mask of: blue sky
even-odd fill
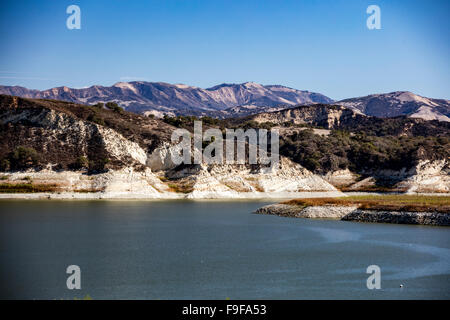
[[[96,84],[111,85],[120,81],[142,80],[189,84],[205,88],[222,83],[237,83],[252,81],[264,84],[280,84],[299,89],[319,92],[336,99],[400,90],[408,90],[424,96],[450,99],[450,68],[449,55],[450,23],[448,18],[450,1],[427,0],[390,0],[386,1],[320,0],[275,1],[253,0],[170,0],[46,1],[2,1],[0,5],[0,36],[2,40],[0,55],[0,85],[19,85],[36,89],[45,89],[57,86],[84,87]],[[76,3],[81,9],[81,30],[69,30],[66,26],[66,7]],[[381,9],[381,30],[369,30],[366,26],[366,7],[376,3]]]

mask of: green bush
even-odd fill
[[[104,107],[104,103],[99,102],[99,103],[94,104],[93,107],[95,107],[101,109]]]
[[[106,108],[107,108],[115,112],[121,113],[125,110],[124,109],[120,107],[117,103],[113,102],[108,102],[105,104]]]
[[[11,168],[10,161],[7,159],[2,159],[0,162],[0,171],[9,171]]]
[[[88,162],[88,166],[89,172],[94,173],[102,172],[106,171],[106,165],[110,163],[110,159],[108,158],[103,158],[99,159],[94,160],[96,161],[91,160]]]
[[[103,119],[103,118],[100,117],[92,114],[88,116],[87,120],[103,126],[105,125],[105,123]]]
[[[9,160],[12,167],[10,168],[20,170],[25,169],[37,166],[39,162],[39,156],[36,150],[32,148],[28,147],[18,146],[12,153]]]
[[[183,126],[183,118],[181,117],[169,117],[168,115],[164,115],[163,120],[164,122],[168,124],[179,128]]]
[[[84,156],[79,156],[73,164],[72,167],[74,169],[87,169],[89,167],[89,163],[88,159]]]

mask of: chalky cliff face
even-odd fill
[[[40,170],[30,169],[6,173],[8,183],[19,183],[26,178],[37,184],[54,185],[57,192],[79,191],[78,198],[86,192],[97,192],[99,197],[162,198],[239,198],[290,197],[301,191],[321,191],[338,192],[333,186],[318,176],[286,158],[282,158],[277,166],[271,166],[240,164],[205,164],[177,166],[172,162],[172,154],[177,151],[176,146],[170,142],[170,135],[174,128],[161,121],[127,113],[116,113],[107,110],[65,103],[61,104],[53,101],[30,100],[7,96],[1,96],[0,119],[2,126],[2,155],[3,159],[19,145],[35,149],[40,156]],[[77,159],[86,159],[87,163],[77,168]],[[139,122],[138,129],[132,126]]]
[[[366,118],[365,116],[350,109],[340,106],[316,104],[318,105],[303,106],[281,110],[280,111],[260,113],[250,117],[253,120],[259,123],[269,122],[281,125],[286,122],[291,124],[300,125],[305,124],[322,127],[328,129],[332,129],[340,127],[342,125],[360,121]]]

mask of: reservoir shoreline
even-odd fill
[[[241,200],[260,200],[271,199],[275,200],[280,199],[305,198],[334,197],[341,197],[346,195],[339,191],[311,191],[309,192],[244,192],[240,193],[234,192],[202,192],[182,193],[168,192],[157,194],[124,193],[108,192],[82,193],[76,192],[46,193],[0,193],[0,199],[41,200],[47,199],[68,200],[96,200],[100,199],[123,200],[163,200],[186,199],[196,199]]]
[[[209,199],[224,200],[265,200],[267,199],[274,200],[314,198],[328,198],[352,196],[374,195],[378,196],[389,195],[405,195],[428,196],[450,197],[450,193],[418,193],[412,192],[408,193],[390,192],[342,192],[337,190],[335,191],[312,191],[290,192],[209,192],[206,191],[186,193],[166,192],[158,194],[153,194],[133,192],[47,192],[25,193],[0,193],[0,200],[53,200],[127,200],[173,200],[180,199],[205,200]]]

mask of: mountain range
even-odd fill
[[[28,89],[21,87],[12,87],[0,86],[0,94],[4,94],[30,98],[61,100],[84,104],[113,101],[117,103],[128,111],[139,113],[152,113],[158,116],[163,114],[176,115],[201,115],[224,116],[223,110],[241,105],[274,106],[282,104],[290,105],[318,103],[329,103],[333,100],[321,94],[275,85],[264,86],[256,83],[249,82],[241,84],[222,84],[206,89],[180,84],[171,84],[159,82],[155,83],[145,82],[119,82],[110,87],[98,86],[92,86],[88,88],[76,89],[65,87],[59,87],[41,91]]]
[[[128,111],[147,115],[152,114],[160,118],[165,114],[172,116],[184,115],[207,116],[221,118],[246,116],[263,112],[271,112],[303,105],[322,104],[335,104],[344,106],[364,115],[383,117],[394,117],[403,115],[430,120],[450,121],[450,101],[443,99],[435,99],[423,97],[407,91],[399,91],[381,94],[376,94],[336,101],[322,94],[313,92],[295,89],[279,85],[263,85],[252,82],[248,82],[240,84],[222,84],[206,89],[180,84],[172,84],[160,82],[151,82],[136,81],[132,82],[120,82],[108,87],[96,85],[86,88],[77,89],[64,86],[41,91],[29,89],[18,86],[0,86],[0,94],[10,95],[31,98],[60,100],[89,105],[113,101]]]

